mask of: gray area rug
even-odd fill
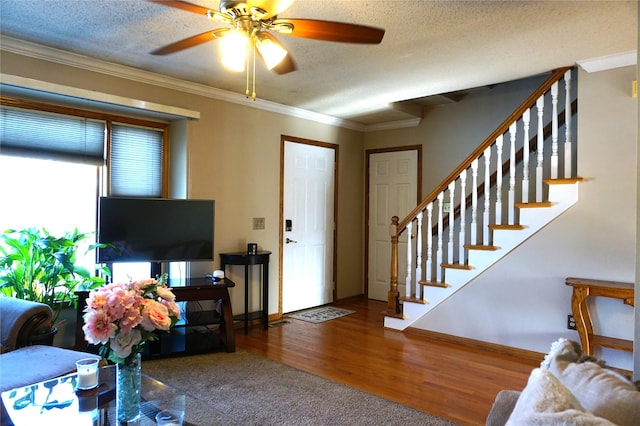
[[[301,320],[312,323],[320,323],[345,316],[353,313],[356,311],[341,308],[331,307],[321,307],[305,311],[300,312],[295,314],[288,315],[287,317]]]
[[[408,407],[344,385],[325,379],[244,351],[232,353],[214,353],[142,361],[142,372],[183,391],[186,395],[186,406],[185,421],[200,426],[219,425],[425,425],[448,426],[456,424]]]

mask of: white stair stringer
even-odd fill
[[[549,223],[566,211],[578,201],[578,182],[555,184],[549,186],[549,199],[552,207],[536,208],[520,208],[520,224],[525,228],[518,230],[507,230],[499,229],[493,230],[493,244],[499,250],[470,250],[468,257],[472,270],[447,268],[444,278],[449,287],[424,287],[424,292],[427,303],[423,304],[407,301],[403,302],[403,318],[384,317],[384,327],[392,329],[403,330],[425,315],[442,302],[448,298],[505,256]]]

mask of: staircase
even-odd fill
[[[391,247],[390,284],[384,326],[392,329],[403,330],[455,293],[577,202],[579,179],[573,166],[576,154],[571,138],[576,104],[571,89],[572,68],[562,68],[555,71],[439,185],[404,219],[393,216],[390,228]],[[558,137],[562,130],[565,137]]]

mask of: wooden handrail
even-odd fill
[[[552,131],[552,123],[547,123],[543,129],[543,137],[546,141],[550,136]],[[565,124],[565,110],[563,110],[558,113],[557,117],[558,125],[559,127]],[[523,159],[523,153],[524,149],[520,148],[516,153],[516,164],[520,164]],[[530,138],[529,143],[530,150],[535,149],[537,142],[537,135]],[[578,104],[577,100],[573,100],[571,107],[572,116],[577,114]],[[509,170],[509,163],[510,159],[506,159],[502,165],[503,174],[507,174]],[[497,179],[497,173],[495,170],[490,177],[490,185],[494,186]],[[471,206],[472,200],[472,194],[469,194],[465,200],[465,204],[467,207]],[[457,219],[459,215],[460,209],[460,203],[458,203],[454,210],[454,215]],[[449,216],[447,215],[443,217],[443,225],[445,228],[448,226]],[[481,192],[485,183],[483,182],[478,185],[476,192]],[[436,229],[437,225],[435,225],[432,230],[433,231]]]
[[[563,67],[553,71],[551,75],[516,109],[507,117],[503,123],[499,126],[455,169],[429,194],[401,221],[397,225],[396,231],[398,236],[405,230],[407,225],[431,202],[442,192],[447,189],[449,183],[457,179],[462,172],[471,166],[471,163],[482,155],[487,148],[494,144],[497,138],[507,132],[510,126],[523,115],[525,111],[533,107],[538,99],[550,90],[551,86],[562,78],[566,71],[570,70],[572,67]]]

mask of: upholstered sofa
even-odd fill
[[[521,391],[505,390],[499,392],[486,421],[486,426],[521,425],[588,425],[609,426],[613,425],[626,426],[640,425],[640,382],[633,383],[631,379],[608,367],[603,362],[583,354],[579,344],[570,340],[560,339],[552,345],[550,350],[540,367],[532,371],[525,389]]]
[[[75,362],[80,359],[88,357],[100,358],[92,354],[57,347],[40,345],[30,346],[31,338],[35,329],[41,324],[51,320],[52,314],[50,307],[44,304],[8,297],[0,296],[0,392],[31,384],[73,372],[76,370]],[[6,412],[2,404],[0,424],[6,424]]]

